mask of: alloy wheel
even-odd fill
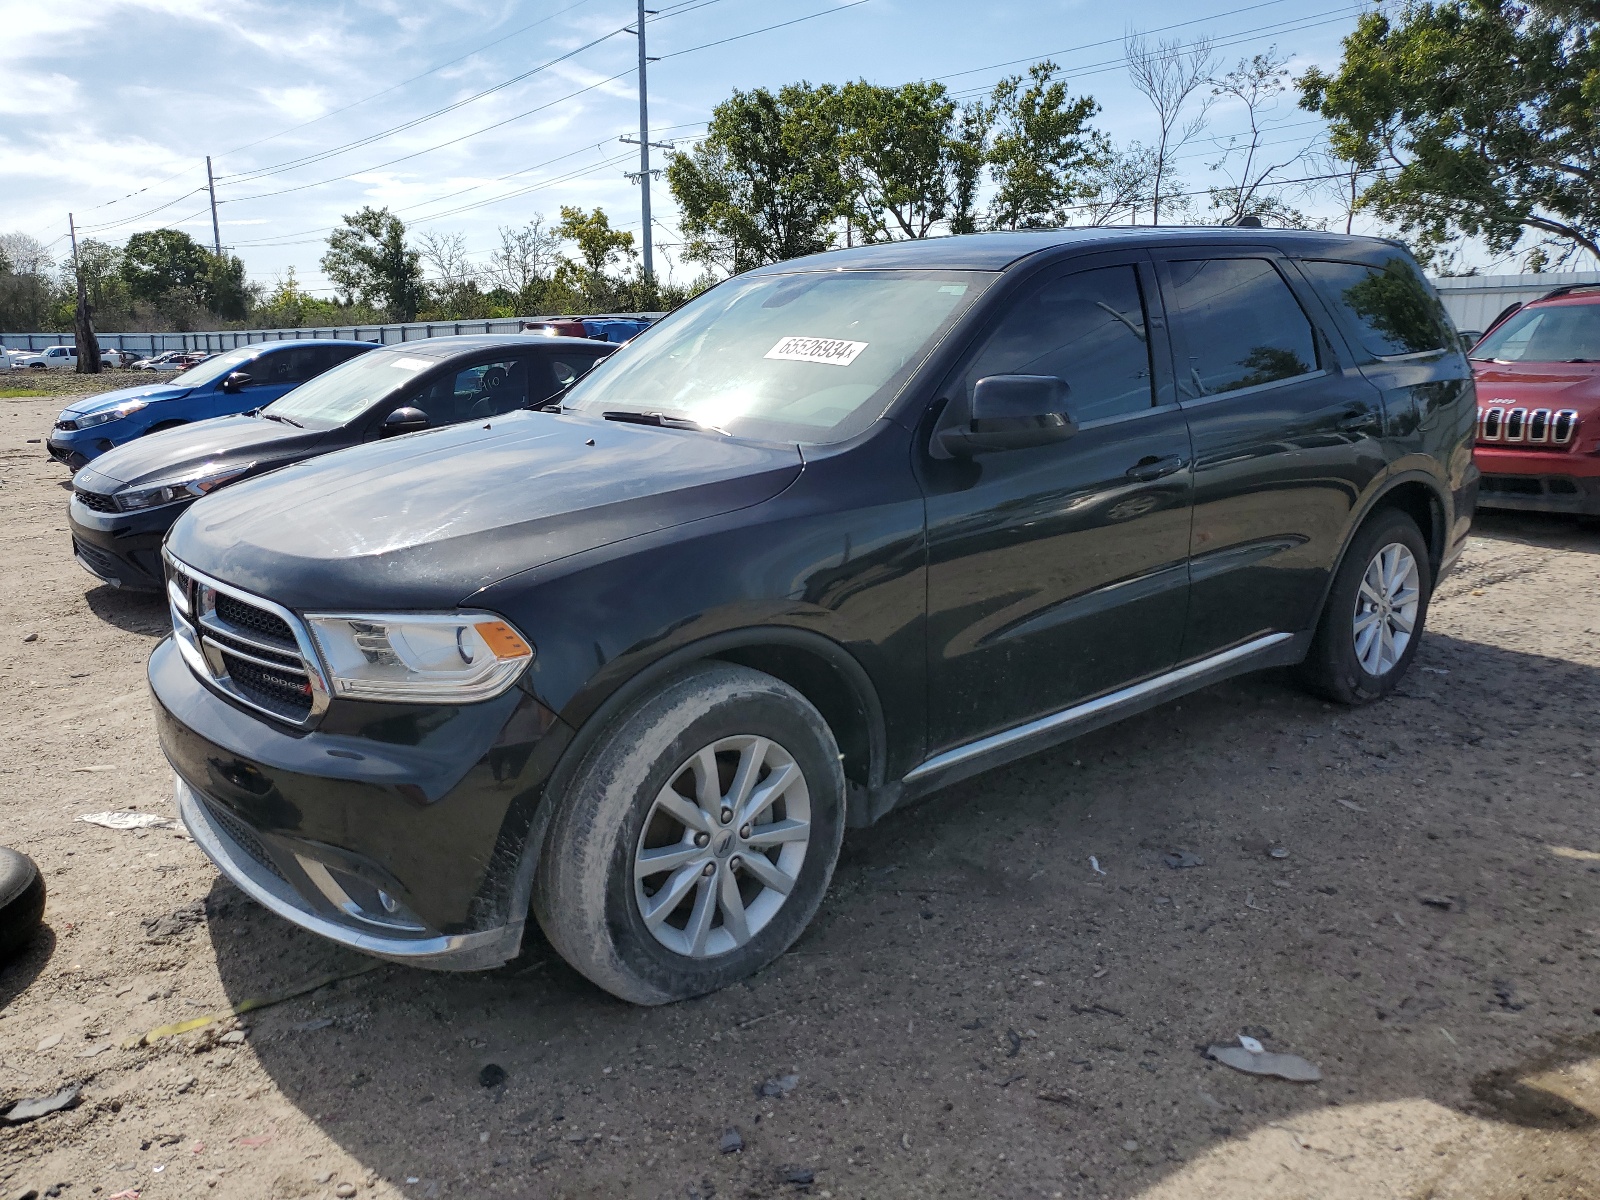
[[[677,768],[655,798],[641,830],[633,865],[634,892],[639,912],[654,939],[673,952],[691,958],[710,958],[742,947],[774,918],[796,884],[810,842],[810,799],[804,775],[793,756],[777,742],[753,734],[725,737],[700,749]]]
[[[1412,551],[1402,543],[1392,542],[1379,549],[1370,561],[1358,589],[1353,620],[1353,643],[1356,657],[1366,674],[1379,678],[1391,671],[1404,655],[1413,636],[1420,603],[1420,571]]]

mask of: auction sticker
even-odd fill
[[[779,340],[763,357],[768,359],[807,362],[847,366],[869,345],[865,342],[802,336],[789,336]]]

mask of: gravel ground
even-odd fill
[[[630,1197],[907,1196],[1539,1198],[1600,1197],[1600,533],[1557,521],[1485,516],[1461,567],[1441,588],[1414,674],[1387,703],[1348,712],[1305,697],[1277,674],[1231,682],[960,787],[848,838],[832,892],[797,948],[760,976],[718,995],[658,1010],[631,1009],[594,990],[540,946],[493,976],[429,975],[348,955],[271,917],[225,883],[181,832],[105,830],[75,818],[111,809],[175,816],[146,698],[142,664],[167,623],[161,604],[94,585],[70,559],[65,532],[66,475],[30,443],[54,418],[54,400],[0,400],[1,691],[9,726],[0,757],[0,831],[42,865],[51,891],[45,936],[0,974],[0,1104],[81,1084],[77,1107],[0,1132],[0,1198],[70,1183],[66,1197]],[[1254,1078],[1205,1059],[1203,1049],[1243,1033],[1321,1066],[1320,1084]],[[205,1028],[124,1049],[152,1028],[303,989],[332,975],[339,981]]]

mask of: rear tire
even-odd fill
[[[0,846],[0,963],[5,962],[30,942],[40,926],[45,908],[46,890],[41,874],[28,855]]]
[[[1366,704],[1386,696],[1405,677],[1420,643],[1433,583],[1432,569],[1425,541],[1412,517],[1392,509],[1375,513],[1356,534],[1335,577],[1310,650],[1300,669],[1301,682],[1313,693],[1350,706]]]
[[[836,740],[818,711],[787,683],[747,668],[716,662],[679,675],[616,720],[587,755],[554,812],[533,887],[533,911],[551,944],[573,967],[607,992],[634,1003],[654,1006],[723,988],[765,967],[789,947],[814,916],[831,879],[844,831],[845,784]]]

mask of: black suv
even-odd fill
[[[560,953],[599,986],[636,1003],[662,1003],[727,985],[768,963],[795,940],[823,899],[846,825],[863,825],[931,790],[1243,671],[1297,664],[1309,687],[1346,704],[1374,700],[1394,687],[1415,656],[1432,586],[1463,546],[1475,497],[1473,383],[1454,331],[1405,248],[1384,240],[1250,229],[1096,229],[980,235],[862,247],[774,265],[730,279],[654,326],[579,382],[560,406],[380,442],[290,467],[200,501],[176,523],[165,546],[174,633],[149,661],[162,740],[187,828],[233,882],[289,921],[389,959],[443,968],[486,968],[516,955],[530,910]]]

